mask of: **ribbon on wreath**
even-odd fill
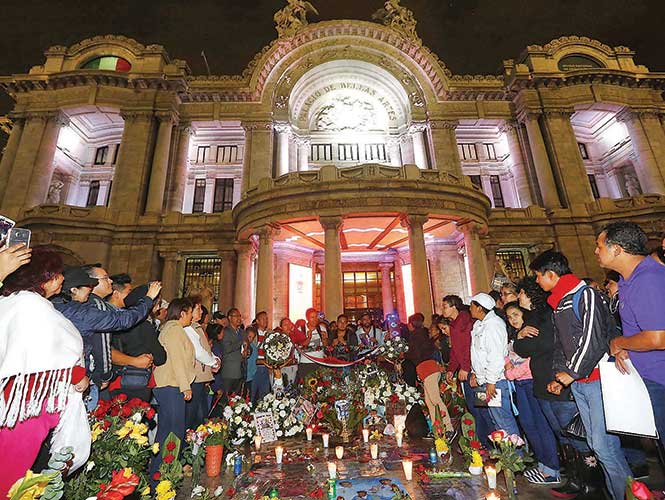
[[[304,351],[300,347],[295,347],[299,354],[312,362],[325,367],[334,368],[345,368],[360,363],[377,352],[380,347],[377,346],[364,354],[354,361],[344,361],[331,356],[327,356],[322,358],[313,356]]]

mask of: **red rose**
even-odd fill
[[[441,423],[437,418],[434,422],[434,425],[438,427],[442,424]]]
[[[117,401],[124,402],[128,399],[126,394],[119,394],[116,398]]]
[[[254,477],[255,475],[256,474],[252,471],[248,471],[250,472],[248,473],[249,477]]]
[[[176,443],[173,441],[171,441],[167,443],[166,448],[169,451],[173,451],[176,447]]]
[[[467,434],[469,438],[470,437],[474,437],[475,435],[475,431],[471,430],[468,430]]]
[[[146,417],[150,420],[152,420],[154,417],[156,413],[156,411],[152,408],[150,408],[146,413]]]
[[[122,417],[129,417],[132,413],[133,409],[129,406],[124,406],[121,411],[120,414]]]
[[[109,416],[118,416],[120,413],[120,408],[116,406],[113,406],[110,410],[109,414],[111,415]]]
[[[468,426],[472,425],[473,421],[470,419],[467,418],[463,420],[463,424]]]
[[[322,498],[323,496],[323,491],[321,487],[318,487],[309,493],[310,498]]]
[[[637,481],[633,481],[631,485],[631,490],[633,495],[639,500],[649,500],[653,497],[650,491],[644,483]]]
[[[168,464],[171,464],[174,460],[175,459],[174,455],[168,454],[170,455],[166,455],[163,460]]]
[[[161,473],[158,471],[153,474],[153,480],[158,481],[161,479]]]
[[[470,447],[477,450],[481,449],[481,443],[477,440],[472,440],[470,443]]]

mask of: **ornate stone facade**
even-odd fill
[[[259,53],[241,76],[193,76],[185,62],[171,59],[163,47],[116,36],[95,37],[70,47],[49,47],[44,63],[23,74],[0,77],[0,86],[16,101],[12,113],[0,122],[9,139],[0,162],[0,211],[34,230],[34,242],[54,245],[72,262],[103,261],[112,272],[130,272],[137,282],[161,277],[167,299],[198,285],[214,290],[214,307],[238,306],[246,317],[267,309],[275,320],[296,313],[289,273],[305,271],[312,281],[311,301],[331,315],[368,309],[405,315],[415,309],[428,313],[438,310],[443,293],[456,293],[466,297],[523,268],[536,253],[554,246],[569,255],[577,274],[602,277],[593,255],[595,233],[608,221],[622,217],[640,222],[654,239],[665,229],[665,131],[663,127],[665,75],[636,64],[629,48],[608,46],[583,37],[563,37],[544,46],[529,46],[517,59],[505,61],[502,76],[454,75],[418,39],[413,18],[398,2],[387,2],[376,23],[348,20],[308,23],[309,2],[293,1],[276,19],[281,36]],[[87,69],[93,60],[110,57],[123,61],[122,70]]]

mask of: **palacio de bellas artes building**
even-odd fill
[[[470,295],[524,275],[533,256],[553,247],[566,253],[577,275],[602,279],[603,274],[594,257],[595,236],[603,224],[622,218],[640,223],[655,241],[665,229],[665,73],[652,73],[627,46],[612,47],[583,36],[566,36],[542,45],[529,45],[514,59],[505,59],[501,75],[455,75],[418,38],[412,13],[395,1],[373,21],[349,20],[314,22],[302,0],[292,0],[275,15],[278,37],[257,54],[240,76],[192,75],[187,62],[170,58],[166,48],[112,35],[92,37],[70,46],[51,46],[27,73],[0,77],[0,86],[16,103],[2,124],[9,137],[0,165],[0,212],[33,230],[33,243],[56,247],[68,264],[102,262],[111,273],[128,272],[136,283],[161,278],[166,299],[199,292],[214,310],[238,306],[247,320],[260,310],[268,310],[275,324],[285,315],[297,320],[312,305],[331,318],[344,311],[354,318],[367,309],[378,316],[396,311],[402,320],[413,311],[436,312],[445,294]]]

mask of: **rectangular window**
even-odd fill
[[[204,209],[205,196],[206,184],[206,179],[196,179],[195,183],[195,187],[193,200],[192,213],[202,213]]]
[[[100,180],[91,180],[90,183],[88,195],[86,205],[86,207],[91,207],[96,206],[99,194],[100,188]]]
[[[95,157],[94,162],[95,165],[104,165],[106,162],[107,157],[109,148],[108,146],[98,147],[95,153]]]
[[[487,158],[491,160],[495,160],[497,159],[494,144],[489,143],[485,143],[487,144],[484,144],[486,151]]]
[[[462,160],[478,160],[476,145],[472,143],[459,143],[458,146],[459,153]]]
[[[338,161],[359,161],[359,144],[338,144]]]
[[[587,160],[590,159],[586,145],[583,143],[578,143],[578,147],[582,158],[583,160]]]
[[[113,182],[112,179],[109,183],[107,195],[105,202],[105,206],[108,207],[109,205],[110,200],[111,192]]]
[[[365,144],[365,159],[368,160],[385,161],[387,160],[385,144]]]
[[[588,174],[588,178],[591,188],[594,199],[598,199],[601,197],[600,196],[597,184],[596,177],[594,174]]]
[[[490,175],[490,182],[494,207],[499,208],[504,208],[504,200],[502,191],[500,183],[500,179],[498,175]]]
[[[524,256],[520,250],[500,250],[496,252],[496,257],[500,268],[508,280],[514,283],[516,283],[527,275],[527,268]]]
[[[212,292],[212,313],[218,309],[218,293],[221,277],[222,259],[218,257],[209,256],[189,257],[185,259],[185,265],[184,278],[182,282],[182,296],[201,295],[205,292],[209,293]]]
[[[114,165],[117,163],[118,155],[120,147],[120,144],[117,144],[113,146],[115,147],[114,151],[112,163]]]
[[[196,163],[205,163],[209,155],[210,146],[198,146],[197,150],[197,154]]]
[[[217,153],[216,162],[224,164],[235,163],[238,161],[238,145],[226,145],[222,146],[217,146]]]
[[[315,162],[324,161],[332,161],[332,144],[311,144],[310,151],[310,157],[311,161]]]
[[[213,212],[217,213],[232,209],[234,178],[219,178],[215,180],[215,186],[213,208]]]
[[[469,177],[471,181],[474,186],[481,190],[483,189],[482,184],[481,176],[479,175],[470,175]]]

